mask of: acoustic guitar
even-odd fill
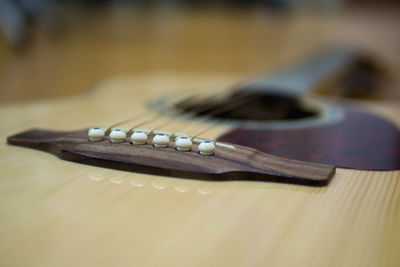
[[[162,73],[134,77],[122,76],[100,81],[84,94],[56,99],[2,105],[0,109],[2,118],[1,137],[9,143],[3,143],[1,150],[1,253],[0,262],[2,266],[398,266],[400,262],[400,184],[400,112],[396,104],[345,100],[341,98],[323,95],[323,91],[340,88],[347,94],[364,94],[376,85],[377,68],[351,50],[333,50],[281,72],[249,79],[237,84],[238,77],[206,74],[198,75]]]

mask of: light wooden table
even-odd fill
[[[122,10],[90,12],[66,11],[68,26],[57,41],[51,41],[40,32],[36,32],[31,46],[21,53],[17,53],[8,47],[2,38],[0,40],[0,101],[6,101],[59,96],[80,92],[84,90],[100,79],[122,73],[135,74],[170,71],[206,73],[231,73],[244,75],[267,71],[310,54],[316,49],[337,44],[351,44],[373,53],[391,70],[398,70],[400,65],[400,7],[390,8],[350,8],[339,11],[324,12],[298,11],[278,13],[262,10],[195,10],[143,11]],[[399,78],[394,78],[392,85],[399,85]]]

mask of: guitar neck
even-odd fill
[[[239,85],[237,90],[248,92],[275,94],[298,98],[305,95],[314,90],[324,87],[325,90],[332,91],[338,86],[345,87],[347,91],[346,94],[351,94],[355,89],[352,87],[363,88],[365,94],[366,89],[372,90],[375,82],[372,78],[377,78],[375,74],[379,72],[372,60],[354,49],[347,47],[341,48],[336,48],[331,50],[323,51],[312,58],[298,63],[293,66],[274,73],[252,79]],[[347,83],[355,76],[361,72],[364,74],[364,84],[358,84],[356,85]],[[365,80],[367,76],[372,80]]]

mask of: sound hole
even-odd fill
[[[298,99],[292,97],[265,93],[236,92],[222,98],[209,98],[198,101],[191,101],[185,100],[175,104],[175,108],[182,112],[189,112],[198,116],[206,115],[211,117],[223,119],[229,119],[261,121],[270,120],[288,120],[308,118],[317,116],[319,112],[317,108],[313,108],[306,106]]]

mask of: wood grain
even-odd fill
[[[66,131],[92,126],[106,126],[144,107],[155,96],[167,91],[186,90],[195,84],[200,88],[211,88],[216,84],[224,85],[237,81],[237,77],[214,75],[184,75],[170,74],[115,78],[104,81],[92,93],[49,101],[40,101],[0,106],[0,138],[3,142],[0,146],[0,266],[239,266],[399,266],[400,262],[400,171],[361,171],[338,168],[335,177],[327,187],[315,187],[247,181],[215,182],[170,178],[105,169],[61,160],[47,153],[5,144],[6,136],[35,126]],[[385,101],[385,105],[367,104],[369,110],[378,112],[399,126],[400,116],[398,105]],[[170,127],[184,129],[188,135],[201,130],[205,125],[192,125],[180,120]],[[229,125],[218,125],[204,137],[214,139],[230,129]],[[139,94],[133,88],[140,88],[143,93]],[[113,112],[118,101],[118,113]]]
[[[45,36],[38,34],[29,50],[22,54],[14,53],[0,40],[0,100],[0,213],[0,266],[264,266],[374,266],[396,267],[400,265],[400,171],[361,171],[338,168],[335,177],[328,187],[315,187],[247,181],[217,182],[177,179],[105,169],[61,160],[50,154],[6,144],[6,136],[35,127],[67,131],[93,126],[108,125],[146,107],[153,98],[171,92],[185,92],[189,89],[214,89],[243,80],[243,76],[289,64],[324,46],[346,43],[371,51],[394,71],[400,70],[399,29],[399,7],[384,9],[375,7],[324,12],[298,11],[278,14],[272,13],[229,11],[209,11],[158,13],[115,11],[105,14],[72,14],[70,29],[59,42],[49,42]],[[400,126],[399,97],[399,75],[394,75],[391,86],[385,87],[379,94],[392,97],[390,101],[362,104],[372,111],[378,112]],[[181,121],[170,127],[183,129],[189,134],[198,132],[204,125],[190,125]],[[215,139],[230,130],[229,125],[219,125],[203,137]],[[107,79],[103,78],[127,72],[134,75]],[[93,89],[82,95],[71,95],[89,88]],[[10,103],[22,99],[37,99],[29,102]],[[54,97],[51,101],[42,98]]]

